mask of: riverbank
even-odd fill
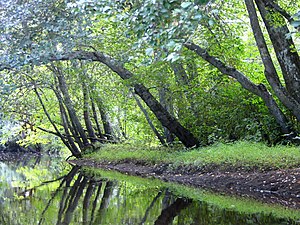
[[[262,199],[266,202],[276,203],[293,208],[300,208],[300,152],[298,147],[288,147],[284,146],[268,147],[262,144],[243,142],[232,144],[221,144],[211,147],[189,150],[153,148],[142,149],[137,147],[111,145],[89,154],[86,154],[83,159],[69,161],[78,165],[89,166],[113,170],[132,175],[158,178],[162,180],[197,187],[228,194],[232,194],[242,196],[248,196],[257,199]]]

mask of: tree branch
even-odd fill
[[[227,65],[223,62],[215,57],[210,55],[206,50],[195,44],[190,42],[184,44],[185,47],[192,51],[193,51],[203,59],[208,62],[215,67],[224,74],[229,76],[237,80],[245,89],[258,96],[262,98],[269,111],[274,117],[279,125],[283,133],[291,133],[291,128],[286,117],[281,110],[269,91],[267,89],[264,84],[255,85],[251,80],[242,73],[235,68]]]

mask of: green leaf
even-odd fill
[[[146,55],[149,56],[153,56],[154,50],[153,48],[147,48],[145,51]]]
[[[173,62],[177,61],[180,57],[180,55],[174,52],[170,54],[169,54],[166,59],[168,61]]]
[[[102,10],[102,12],[106,12],[112,9],[110,8],[112,7],[106,6],[105,6]]]
[[[183,12],[179,9],[177,8],[173,10],[173,13],[176,14],[181,14]]]
[[[208,24],[209,22],[209,26],[213,26],[215,24],[213,20],[211,19],[209,19]]]
[[[176,44],[177,43],[173,40],[171,40],[167,43],[167,47],[170,48],[174,48],[174,47]]]

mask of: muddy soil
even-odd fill
[[[156,165],[148,165],[143,162],[138,162],[126,161],[115,163],[117,162],[97,162],[85,159],[78,160],[70,160],[70,162],[77,165],[88,166],[110,170],[115,170],[127,174],[150,178],[157,178],[169,182],[174,182],[199,188],[202,188],[221,193],[249,197],[270,203],[278,203],[288,207],[300,209],[300,168],[297,168],[285,170],[274,170],[260,171],[253,168],[252,170],[240,168],[233,169],[215,166],[211,166],[206,168],[190,167],[178,167],[174,169],[171,165],[164,164]]]

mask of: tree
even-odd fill
[[[79,61],[84,62],[87,68],[93,67],[104,69],[98,63],[106,66],[122,80],[124,93],[131,90],[142,99],[163,127],[159,126],[156,135],[164,128],[169,141],[173,141],[172,133],[187,147],[212,143],[207,136],[222,136],[233,140],[244,137],[236,131],[240,125],[235,119],[250,121],[258,127],[264,127],[265,108],[260,105],[262,101],[279,126],[281,133],[292,138],[299,122],[299,97],[298,90],[299,58],[294,41],[294,34],[289,31],[291,24],[297,25],[297,18],[292,16],[299,5],[296,1],[292,1],[293,7],[288,12],[284,3],[264,0],[248,1],[244,4],[239,1],[149,1],[82,1],[70,3],[49,0],[45,3],[34,0],[24,2],[10,2],[1,4],[1,48],[0,67],[1,71],[18,70],[27,65],[28,70],[45,65],[51,68],[55,76],[55,89],[54,94],[59,101],[58,109],[61,116],[61,123],[56,130],[63,129],[70,146],[72,141],[82,149],[95,139],[113,136],[111,123],[108,119],[106,96],[94,90],[102,85],[89,82],[95,75],[90,69],[75,72],[73,79],[81,73],[80,92],[74,84],[67,85],[65,71],[78,69]],[[218,107],[223,94],[235,100],[231,107],[246,101],[243,97],[250,97],[239,114],[227,107]],[[260,101],[240,89],[241,97],[233,93],[237,89],[236,81],[249,92],[259,97]],[[255,109],[251,115],[247,113],[246,118],[240,115],[250,109]],[[214,114],[223,116],[222,122],[212,116]],[[228,114],[237,116],[228,120],[223,114]],[[255,37],[245,37],[245,32],[251,32]],[[243,122],[244,127],[241,132],[247,132],[247,122]],[[238,21],[250,18],[250,24]],[[255,41],[258,47],[254,52],[252,45]],[[144,123],[151,122],[151,114]],[[212,112],[205,112],[206,105]],[[99,125],[100,117],[104,128]],[[43,90],[36,90],[37,96]],[[56,68],[61,63],[64,68]],[[82,109],[75,106],[78,102]],[[264,25],[268,33],[263,31]],[[259,23],[260,16],[263,22]]]
[[[202,6],[192,2],[185,2],[178,4],[177,2],[171,3],[164,2],[160,3],[154,3],[150,1],[139,3],[141,7],[132,6],[132,13],[130,18],[134,17],[138,19],[132,21],[128,20],[133,30],[137,31],[140,38],[156,48],[163,48],[172,49],[171,53],[167,56],[167,60],[176,61],[179,57],[181,45],[194,52],[204,60],[221,71],[225,75],[227,75],[237,80],[244,88],[263,99],[265,104],[280,126],[282,133],[287,134],[294,131],[289,120],[270,92],[273,92],[281,103],[296,117],[299,123],[299,100],[298,93],[299,91],[297,77],[300,69],[299,56],[293,40],[293,36],[289,30],[288,23],[294,20],[292,16],[278,4],[273,1],[256,0],[254,5],[254,1],[245,1],[254,36],[261,55],[261,59],[265,68],[265,77],[269,84],[271,89],[262,83],[257,85],[238,69],[234,65],[234,63],[221,60],[212,54],[218,48],[212,47],[201,47],[201,45],[209,46],[210,41],[206,38],[200,35],[200,30],[203,34],[207,29],[215,36],[215,30],[222,28],[226,39],[226,32],[232,32],[231,30],[223,27],[221,23],[228,25],[220,17],[225,15],[220,13],[218,7],[219,2],[217,1],[213,4]],[[275,52],[285,83],[281,82],[275,65],[265,40],[267,36],[271,39],[272,47]],[[255,4],[263,20],[263,25],[267,28],[268,34],[263,33],[256,13]],[[245,8],[237,2],[232,3],[226,2],[224,4],[232,4],[238,12],[237,7]],[[155,15],[153,20],[152,16],[148,18],[143,16],[147,10]],[[154,8],[155,4],[159,4],[163,9],[155,10]],[[157,11],[164,14],[161,20],[158,17]],[[224,43],[219,42],[220,49],[223,49]],[[200,22],[200,26],[195,25],[195,21]],[[243,17],[247,13],[243,10]],[[293,2],[294,6],[300,3]],[[209,13],[204,13],[206,9]],[[215,38],[210,42],[215,42]]]
[[[70,47],[75,43],[65,45],[61,38],[61,31],[57,36],[53,34],[51,29],[51,31],[43,29],[43,23],[38,23],[38,27],[48,33],[46,36],[55,36],[52,41],[59,50],[54,50],[49,47],[46,56],[38,54],[35,49],[32,49],[32,41],[30,35],[30,45],[24,45],[21,40],[17,40],[15,44],[22,47],[27,50],[25,52],[18,49],[11,55],[24,55],[29,60],[24,60],[23,57],[18,57],[18,64],[21,65],[28,62],[35,64],[46,63],[53,61],[64,60],[73,60],[75,59],[97,61],[107,65],[111,70],[115,72],[124,80],[130,79],[133,77],[133,73],[123,67],[121,63],[111,57],[106,55],[101,52],[92,52],[82,51],[68,52],[65,48],[65,46]],[[136,94],[139,95],[162,124],[179,138],[185,146],[190,147],[198,145],[198,140],[172,116],[169,113],[154,97],[143,84],[134,82],[130,85],[134,88]],[[86,145],[87,143],[84,133],[78,124],[75,116],[73,110],[68,110],[72,108],[66,107],[71,117],[71,122],[74,122],[74,126],[78,128],[78,131],[83,139],[83,144]],[[71,106],[66,90],[64,86],[64,83],[61,75],[57,76],[67,106]],[[61,11],[75,14],[70,9],[70,5],[66,5],[62,2],[59,6]],[[69,17],[65,19],[62,15],[56,16],[61,19],[60,22],[68,23],[68,27],[72,25],[75,21],[69,20]],[[9,22],[5,21],[5,25],[3,29],[8,34],[10,34],[12,28]],[[18,18],[20,24],[28,23],[30,17]],[[1,69],[10,68],[11,63],[7,59],[6,63],[2,63]],[[28,9],[23,9],[25,13],[28,10],[32,10],[34,1],[27,5]],[[12,10],[21,6],[18,5],[11,7],[7,10],[7,14],[10,14]],[[74,32],[78,28],[70,28],[69,32]],[[44,5],[41,5],[41,11],[38,12],[38,17],[40,16]],[[82,17],[83,21],[87,17],[84,13]],[[37,40],[39,47],[39,43],[43,43],[43,40]],[[61,45],[65,51],[60,50]],[[35,33],[35,29],[30,30]],[[36,7],[37,11],[40,7]],[[5,51],[9,51],[7,47]],[[56,5],[52,6],[56,8]]]

